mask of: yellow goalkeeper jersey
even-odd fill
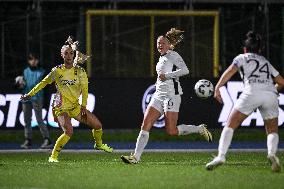
[[[64,109],[73,109],[79,105],[79,97],[82,93],[82,106],[87,106],[88,88],[88,79],[85,71],[82,67],[78,66],[73,67],[69,69],[66,68],[64,64],[62,64],[53,68],[51,72],[38,84],[27,94],[31,96],[34,95],[48,84],[55,82],[56,88],[57,88],[57,92],[54,98],[53,107],[58,107]]]

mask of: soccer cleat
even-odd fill
[[[109,147],[107,144],[103,144],[100,146],[99,146],[95,144],[94,147],[94,149],[99,150],[106,151],[104,152],[112,153],[113,152],[113,148]]]
[[[225,158],[219,157],[215,157],[212,161],[206,164],[206,170],[212,170],[221,165],[225,163]]]
[[[122,155],[121,158],[121,159],[124,163],[131,164],[136,164],[140,161],[137,161],[135,157],[131,154],[130,156],[126,156]]]
[[[57,158],[49,157],[48,162],[53,163],[58,163],[59,162]]]
[[[41,146],[39,147],[42,149],[48,149],[52,147],[52,143],[51,143],[50,139],[46,139],[48,138],[44,139],[44,140]]]
[[[32,144],[31,145],[31,140],[30,139],[26,139],[23,143],[23,145],[22,143],[20,147],[24,149],[29,149],[30,148]]]
[[[271,168],[273,172],[280,172],[281,170],[280,162],[278,157],[275,155],[268,155],[267,157],[270,164],[271,164]]]
[[[209,130],[208,131],[206,127],[208,126],[206,124],[202,124],[198,126],[202,127],[201,128],[200,135],[204,137],[208,142],[212,142],[212,135]]]

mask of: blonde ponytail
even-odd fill
[[[79,51],[78,52],[79,41],[76,41],[74,42],[71,36],[69,36],[65,43],[66,44],[62,46],[61,53],[63,52],[64,48],[69,47],[71,47],[73,51],[77,52],[76,53],[73,65],[74,67],[78,64],[82,64],[91,56],[88,56],[84,54]]]
[[[171,28],[171,30],[166,33],[164,37],[168,40],[171,45],[171,48],[174,49],[176,45],[182,41],[184,37],[183,32],[184,34],[184,31],[176,29],[177,28]]]

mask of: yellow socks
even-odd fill
[[[101,146],[102,144],[102,135],[103,133],[102,128],[98,129],[99,130],[92,129],[93,136],[96,142],[97,147],[98,146]]]
[[[59,153],[67,142],[69,141],[70,137],[64,133],[57,139],[57,140],[52,151],[51,157],[55,159],[57,159]]]

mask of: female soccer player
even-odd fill
[[[85,124],[92,128],[92,132],[96,143],[94,146],[95,149],[102,150],[107,152],[111,152],[114,150],[106,144],[102,144],[102,125],[96,116],[86,109],[88,93],[88,79],[85,70],[76,64],[86,61],[86,56],[85,56],[77,50],[78,41],[73,43],[70,37],[69,37],[66,43],[62,46],[61,51],[61,55],[64,61],[64,64],[54,67],[50,73],[37,85],[28,93],[22,96],[22,100],[29,99],[48,84],[55,82],[57,92],[53,102],[53,111],[55,119],[63,130],[64,132],[57,140],[52,152],[51,156],[49,158],[49,162],[58,162],[58,155],[62,148],[69,140],[73,133],[73,128],[71,124],[71,118],[74,118],[80,122]],[[82,93],[82,103],[80,106],[78,99]],[[75,51],[76,51],[76,55],[75,60],[73,60]]]
[[[254,110],[258,108],[264,121],[267,135],[267,141],[268,155],[267,157],[271,164],[272,171],[279,172],[281,168],[278,157],[276,155],[279,140],[278,131],[278,117],[279,113],[278,106],[278,94],[277,90],[284,86],[284,80],[277,70],[272,66],[266,58],[261,55],[262,48],[262,43],[261,36],[253,31],[249,31],[246,36],[247,37],[244,42],[244,54],[241,54],[234,58],[232,63],[223,74],[216,85],[214,97],[222,104],[222,98],[220,92],[220,87],[224,86],[227,81],[238,71],[239,71],[244,83],[244,90],[235,104],[225,127],[224,127],[219,141],[218,154],[212,161],[206,164],[206,170],[212,170],[225,162],[225,156],[230,145],[234,131]],[[275,87],[273,81],[277,83]]]
[[[178,115],[181,101],[182,89],[179,81],[179,77],[183,76],[189,73],[189,71],[185,63],[182,58],[177,52],[173,51],[174,47],[183,39],[183,31],[173,28],[163,36],[159,36],[157,40],[157,50],[161,55],[158,62],[156,66],[156,70],[158,75],[156,83],[156,91],[153,96],[149,104],[145,113],[144,118],[139,135],[137,139],[135,151],[133,155],[127,156],[121,156],[122,161],[126,163],[132,164],[139,163],[141,155],[148,141],[149,137],[149,133],[155,121],[160,117],[163,113],[165,117],[165,124],[166,130],[169,135],[187,135],[191,133],[199,133],[204,136],[207,141],[211,141],[212,137],[211,133],[206,129],[206,125],[202,124],[198,126],[192,125],[186,125],[184,124],[177,126]]]

